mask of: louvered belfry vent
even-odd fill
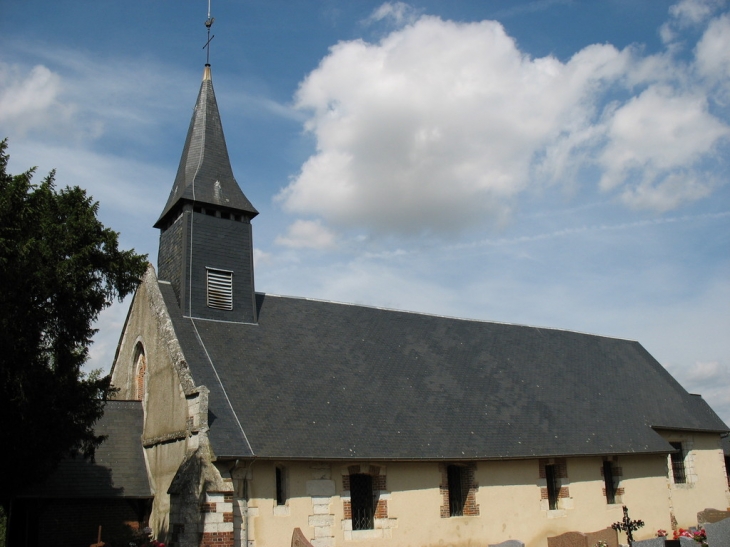
[[[207,268],[207,306],[214,309],[223,310],[233,310],[233,272],[221,270],[216,270]]]

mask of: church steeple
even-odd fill
[[[166,205],[155,226],[160,229],[180,205],[182,201],[186,201],[238,210],[252,218],[259,214],[240,189],[233,175],[212,82],[210,65],[206,64],[200,89],[194,110],[174,184]]]
[[[158,278],[172,283],[184,316],[238,322],[256,322],[256,314],[253,275],[253,256],[251,220],[259,213],[242,192],[233,175],[211,78],[210,64],[206,64],[201,85],[172,190],[163,211],[154,227],[161,229],[158,261]]]

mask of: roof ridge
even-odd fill
[[[558,331],[602,338],[639,343],[638,340],[616,336],[606,335],[564,328],[525,324],[485,319],[453,316],[419,311],[401,309],[365,304],[361,304],[316,298],[261,292],[257,292],[256,294],[269,297],[285,298],[349,306],[411,314],[447,319],[480,323],[486,323],[509,326],[522,327],[540,330]]]

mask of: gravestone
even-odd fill
[[[647,540],[634,541],[632,547],[665,547],[665,537],[657,537],[656,538],[646,539]]]
[[[730,517],[730,511],[725,511],[707,508],[702,511],[697,513],[697,522],[700,527],[704,527],[708,523],[716,523]]]
[[[579,532],[567,532],[558,536],[548,537],[548,547],[595,547],[588,545],[587,535]]]
[[[681,547],[697,547],[698,543],[694,541],[694,539],[683,536],[679,538],[680,546]]]
[[[507,540],[498,544],[489,544],[489,546],[487,547],[525,547],[525,546],[524,542],[517,540]]]
[[[619,547],[617,532],[611,528],[607,528],[599,531],[589,533],[573,532],[567,532],[561,535],[553,537],[548,537],[548,547],[594,547],[598,541],[605,541],[608,547]]]
[[[722,547],[730,545],[730,518],[714,523],[707,523],[704,527],[707,537],[708,547]]]

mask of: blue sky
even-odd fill
[[[730,416],[730,9],[720,0],[645,1],[471,0],[392,2],[361,0],[213,0],[212,75],[236,180],[261,214],[254,221],[257,290],[454,316],[558,328],[638,340],[692,392],[700,392],[729,424]],[[0,21],[0,135],[10,137],[11,173],[37,165],[39,178],[55,167],[59,185],[79,184],[100,201],[101,220],[121,233],[122,244],[156,258],[158,234],[152,227],[170,192],[205,62],[207,0],[89,1],[3,0]],[[109,369],[128,303],[114,306],[102,314],[90,366]]]

